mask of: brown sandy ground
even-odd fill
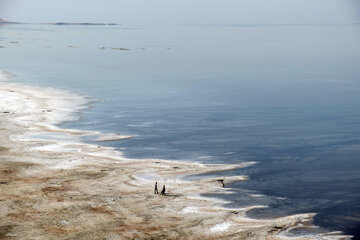
[[[214,219],[226,221],[228,215],[236,215],[231,211],[220,213],[221,217],[210,208],[201,214],[181,214],[181,210],[189,203],[184,195],[176,193],[170,193],[166,196],[152,194],[152,188],[137,186],[131,176],[137,173],[142,164],[134,163],[117,163],[91,164],[73,169],[59,170],[49,170],[40,165],[29,162],[18,161],[21,157],[12,155],[7,148],[1,148],[1,165],[0,169],[1,177],[0,215],[1,219],[0,234],[0,239],[217,239],[226,237],[228,239],[246,239],[257,236],[256,231],[246,231],[237,233],[221,234],[209,234],[204,230],[215,224]],[[201,207],[205,205],[201,201],[195,201],[191,204]],[[62,158],[68,156],[60,155],[48,155],[53,158]],[[31,156],[27,153],[27,158],[36,158],[41,156]],[[278,228],[269,228],[269,232]]]

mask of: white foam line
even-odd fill
[[[95,141],[109,141],[124,140],[129,139],[135,137],[132,135],[122,135],[115,133],[111,133],[109,134],[103,134],[96,138]]]

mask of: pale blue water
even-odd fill
[[[84,112],[81,121],[66,123],[64,127],[96,130],[136,135],[135,139],[102,143],[122,150],[128,157],[141,158],[159,158],[218,163],[237,163],[245,161],[257,161],[253,167],[225,172],[219,175],[248,174],[251,180],[230,185],[237,193],[220,197],[231,200],[231,206],[270,205],[268,209],[254,210],[248,214],[253,217],[269,217],[308,212],[318,212],[314,223],[332,230],[342,230],[359,238],[360,224],[360,25],[262,25],[142,26],[138,27],[90,26],[0,25],[0,45],[6,47],[0,49],[0,67],[18,75],[16,81],[68,89],[91,96],[102,101],[92,104],[92,108]],[[129,48],[129,51],[114,50],[110,48]],[[254,192],[265,197],[253,197]]]

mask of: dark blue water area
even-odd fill
[[[239,97],[234,93],[245,87],[251,96],[254,89],[260,90],[258,86],[228,86],[228,100],[222,95],[222,102],[218,101],[217,91],[223,92],[221,88],[213,92],[212,97],[206,97],[208,104],[198,104],[199,90],[179,96],[177,100],[171,97],[162,99],[148,99],[143,102],[119,107],[107,122],[97,120],[102,118],[94,115],[84,128],[94,128],[99,123],[105,129],[112,130],[116,129],[118,133],[133,134],[137,136],[131,140],[101,143],[121,150],[129,158],[154,158],[195,161],[206,163],[239,163],[249,161],[257,162],[255,166],[215,174],[215,176],[248,175],[250,180],[229,185],[236,193],[228,195],[207,195],[231,201],[230,207],[240,207],[252,205],[267,205],[269,208],[252,210],[248,213],[251,218],[269,218],[298,213],[318,213],[313,222],[329,230],[341,230],[358,238],[360,213],[359,209],[360,197],[360,113],[358,109],[358,94],[346,96],[347,88],[341,90],[336,85],[326,89],[325,84],[323,90],[329,93],[322,96],[307,91],[308,99],[299,101],[298,97],[304,93],[305,83],[299,83],[298,87],[284,87],[280,90],[274,90],[269,99],[276,98],[273,94],[278,96],[279,100],[275,107],[263,100],[255,104],[240,104],[248,101],[245,94]],[[104,114],[112,112],[113,104],[98,103]],[[331,98],[333,90],[342,98],[339,100]],[[291,91],[291,96],[280,91]],[[202,88],[209,87],[203,84]]]
[[[120,28],[116,27],[36,26],[21,26],[0,28],[0,45],[6,46],[0,52],[0,66],[18,75],[12,81],[69,89],[89,96],[98,101],[90,104],[90,108],[82,112],[80,121],[65,123],[62,127],[90,130],[136,136],[132,139],[108,142],[95,142],[93,137],[83,138],[87,142],[113,147],[123,152],[128,158],[153,158],[211,163],[228,163],[257,162],[250,167],[188,178],[216,176],[248,175],[251,180],[225,185],[233,190],[233,194],[220,195],[208,194],[230,201],[228,207],[239,207],[265,204],[268,208],[250,210],[247,215],[256,218],[268,218],[298,213],[319,213],[315,216],[314,223],[330,230],[341,230],[360,239],[360,69],[360,33],[358,25],[330,26],[203,26]],[[113,47],[129,48],[129,51],[112,50]],[[15,40],[20,43],[16,44],[7,43]]]
[[[328,109],[295,109],[291,108],[275,109],[270,108],[259,111],[221,107],[210,107],[206,108],[168,109],[161,111],[150,111],[145,120],[133,113],[124,113],[132,119],[126,118],[116,124],[112,129],[118,129],[122,132],[120,125],[128,123],[123,132],[138,135],[134,139],[121,142],[110,142],[105,145],[118,148],[131,158],[159,158],[196,161],[207,163],[239,163],[245,161],[257,161],[256,166],[215,174],[215,176],[246,175],[250,177],[249,181],[235,183],[228,186],[234,189],[235,193],[230,195],[208,195],[230,200],[229,207],[240,207],[252,205],[268,205],[268,208],[249,211],[249,216],[257,218],[275,217],[298,213],[314,212],[319,214],[315,217],[315,224],[333,230],[340,230],[358,236],[360,211],[359,207],[360,201],[360,141],[359,114],[350,109],[337,109],[332,112]],[[262,194],[267,197],[251,197],[255,194]]]

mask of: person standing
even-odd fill
[[[156,181],[155,184],[154,194],[158,194],[158,190],[157,183]]]
[[[165,186],[164,184],[161,192],[162,195],[165,195],[166,189],[165,190]]]

